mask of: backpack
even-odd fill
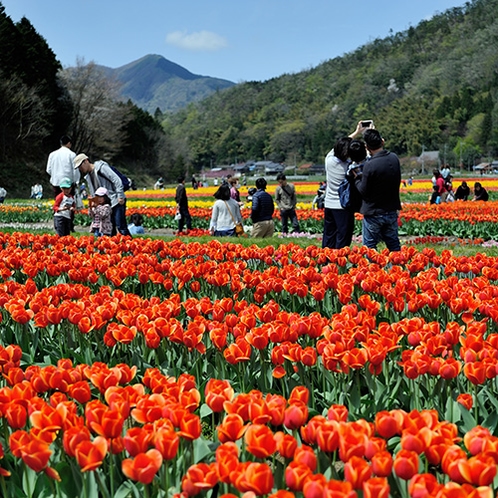
[[[104,164],[107,164],[120,179],[122,183],[123,187],[123,191],[126,191],[130,189],[131,185],[130,179],[124,175],[116,168],[106,163]],[[98,174],[109,181],[110,181],[109,177],[108,179],[99,169]]]
[[[318,197],[317,202],[317,208],[320,209],[324,209],[325,205],[325,197],[326,196],[322,195]]]
[[[340,183],[338,191],[340,203],[342,208],[348,210],[348,211],[359,212],[361,206],[362,200],[360,195],[354,183],[354,180],[347,177]]]

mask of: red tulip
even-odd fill
[[[284,423],[285,427],[291,430],[295,430],[298,429],[306,423],[308,419],[308,406],[302,401],[296,400],[286,408],[284,415]]]
[[[140,482],[144,484],[150,484],[153,480],[163,461],[161,453],[155,449],[151,449],[145,453],[138,454],[134,459],[126,459],[122,461],[122,470],[125,475],[132,480]]]
[[[412,451],[406,450],[400,450],[396,455],[393,464],[394,471],[396,475],[402,479],[407,480],[411,479],[414,475],[418,473],[419,469],[419,461],[418,454]]]

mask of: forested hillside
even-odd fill
[[[69,134],[73,140],[73,150],[85,152],[95,159],[103,158],[118,163],[123,170],[135,178],[148,174],[160,174],[164,171],[174,170],[174,157],[160,123],[152,116],[131,102],[123,103],[116,84],[106,78],[104,73],[94,64],[79,62],[74,68],[64,69],[43,37],[37,33],[28,19],[23,18],[17,23],[12,22],[0,1],[0,186],[7,189],[9,197],[19,196],[28,197],[31,185],[40,182],[48,189],[48,176],[45,170],[48,153],[59,147],[59,138],[64,134]]]
[[[323,163],[323,159],[337,137],[351,131],[359,118],[372,118],[385,137],[388,147],[402,155],[418,155],[423,150],[440,150],[451,164],[462,163],[468,167],[481,157],[498,154],[498,9],[498,0],[474,0],[459,8],[450,9],[403,32],[395,33],[384,39],[377,39],[353,52],[326,62],[310,70],[294,74],[286,74],[265,82],[249,82],[240,84],[175,114],[167,116],[164,124],[176,149],[184,154],[198,167],[250,159],[267,159],[291,163],[303,161]]]

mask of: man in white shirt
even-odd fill
[[[46,170],[50,177],[50,182],[52,186],[54,194],[54,199],[61,191],[59,185],[63,179],[68,178],[72,181],[72,195],[75,194],[74,190],[75,184],[79,181],[80,177],[79,171],[74,169],[73,160],[76,155],[71,149],[71,138],[65,135],[60,138],[61,147],[49,154]]]

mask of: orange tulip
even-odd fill
[[[442,489],[443,485],[438,483],[436,476],[432,474],[424,473],[426,474],[417,474],[413,476],[410,480],[408,484],[408,490],[411,497],[416,498],[427,498],[430,496],[436,496],[438,490]]]
[[[104,437],[98,436],[92,441],[86,440],[80,441],[75,448],[75,457],[83,472],[92,471],[101,466],[108,450],[108,445],[107,441]]]
[[[346,406],[342,405],[331,405],[327,413],[327,418],[330,420],[334,420],[338,422],[346,422],[348,418],[348,410]]]
[[[306,465],[294,461],[289,463],[285,470],[285,479],[286,485],[290,490],[295,491],[302,491],[306,478],[312,474],[311,469]]]
[[[220,445],[216,450],[217,473],[220,481],[227,484],[231,482],[230,476],[238,467],[239,463],[239,451],[238,447],[235,443],[229,442]]]
[[[223,411],[223,403],[226,401],[231,401],[234,395],[234,391],[230,384],[230,382],[226,380],[210,379],[205,386],[205,392],[206,404],[210,407],[213,412],[217,413]]]
[[[422,453],[430,446],[432,437],[432,431],[427,427],[422,427],[419,429],[415,427],[411,427],[402,431],[401,441],[401,445],[402,449],[414,451],[418,454]]]
[[[3,411],[8,424],[12,429],[21,429],[25,427],[27,420],[27,410],[25,406],[25,402],[21,400],[14,400],[7,404]]]
[[[387,477],[391,474],[393,466],[393,459],[391,454],[387,451],[380,451],[372,456],[371,461],[372,469],[374,474],[378,477]]]
[[[466,433],[463,438],[465,446],[469,451],[471,455],[476,455],[479,453],[491,450],[494,448],[494,444],[498,439],[497,437],[492,435],[489,429],[485,428],[481,426],[476,426]]]
[[[351,425],[342,425],[339,429],[340,434],[339,441],[339,458],[344,462],[346,462],[353,456],[363,457],[365,455],[368,437],[365,433]]]
[[[293,457],[297,448],[298,444],[297,440],[293,436],[289,434],[285,434],[280,431],[275,433],[274,437],[276,441],[277,445],[277,450],[283,458],[290,459]]]
[[[91,441],[91,435],[89,429],[86,427],[72,427],[64,431],[63,436],[63,446],[66,453],[69,457],[74,457],[75,455],[76,448],[81,441]]]
[[[470,478],[469,483],[478,486],[487,486],[492,484],[497,472],[497,464],[492,456],[484,454],[480,454],[472,457],[468,460],[468,464],[470,472]]]
[[[202,491],[205,491],[214,487],[218,481],[216,470],[216,464],[209,465],[204,463],[200,463],[192,466],[188,469],[182,481],[182,489],[184,493],[187,493],[187,496],[193,496]]]
[[[189,412],[185,412],[180,421],[180,430],[178,433],[181,437],[187,440],[191,441],[199,438],[201,434],[202,430],[200,418],[198,415]]]
[[[486,380],[486,372],[485,365],[483,362],[475,361],[477,362],[467,363],[464,366],[464,374],[469,380],[472,384],[477,385],[483,384]]]
[[[347,481],[342,481],[330,480],[325,484],[323,494],[323,498],[357,498],[357,493],[353,489],[351,483]]]
[[[277,443],[276,443],[273,432],[266,426],[258,424],[253,424],[248,427],[245,433],[244,437],[246,445],[246,450],[258,458],[266,458],[272,455],[276,450]]]
[[[126,459],[122,461],[122,470],[125,476],[135,481],[145,484],[150,484],[153,480],[163,461],[163,457],[159,451],[155,449],[151,449],[145,453],[140,453],[133,459]]]
[[[324,417],[320,415],[311,418],[307,425],[301,427],[300,430],[301,437],[304,442],[308,444],[317,444],[317,431],[320,426],[328,420]]]
[[[294,387],[290,395],[288,400],[290,405],[291,404],[297,401],[304,403],[304,404],[308,404],[310,394],[308,389],[304,386],[297,386],[295,387]]]
[[[217,427],[217,432],[218,438],[222,444],[230,441],[234,442],[241,438],[244,434],[247,428],[241,416],[236,413],[232,413],[225,416],[222,423]]]
[[[389,498],[390,487],[386,478],[384,477],[376,477],[366,480],[363,484],[363,494],[364,498]]]
[[[166,460],[170,460],[176,457],[179,448],[180,438],[176,432],[171,428],[159,428],[156,432],[153,438],[155,448],[161,453],[162,457]]]
[[[270,493],[273,487],[274,479],[271,468],[266,463],[249,463],[244,470],[243,479],[240,481],[241,487],[238,487],[239,491],[251,491],[260,496]]]
[[[322,498],[324,495],[324,488],[327,481],[326,477],[322,474],[310,474],[305,480],[303,486],[303,494],[304,498]]]
[[[356,456],[352,456],[344,465],[344,474],[345,480],[351,483],[354,489],[362,489],[364,481],[370,479],[372,475],[372,469],[368,462],[362,458]]]
[[[33,470],[36,472],[40,472],[46,468],[50,457],[52,453],[48,444],[37,439],[31,439],[28,443],[20,448],[22,460]]]
[[[401,434],[401,431],[403,423],[403,418],[399,412],[393,411],[390,412],[386,411],[381,411],[376,414],[375,419],[375,428],[378,434],[385,439],[389,439],[395,435]]]
[[[151,426],[146,427],[135,427],[128,429],[123,439],[124,447],[129,454],[133,457],[141,453],[145,453],[149,448],[152,443],[153,435]]]
[[[272,394],[268,394],[265,399],[265,403],[270,417],[269,423],[274,426],[278,427],[284,424],[285,414],[285,410],[287,403],[284,397],[280,395]]]
[[[461,404],[463,406],[468,410],[470,411],[472,409],[473,405],[473,397],[471,394],[463,393],[457,396],[457,402]]]
[[[315,436],[316,442],[321,450],[327,453],[332,453],[338,449],[339,443],[339,423],[335,421],[325,420],[317,425],[316,423],[317,427]],[[308,441],[311,443],[312,441]]]
[[[315,472],[317,465],[318,460],[314,450],[310,447],[303,444],[297,448],[294,454],[294,462],[305,465],[310,468],[311,472]]]

